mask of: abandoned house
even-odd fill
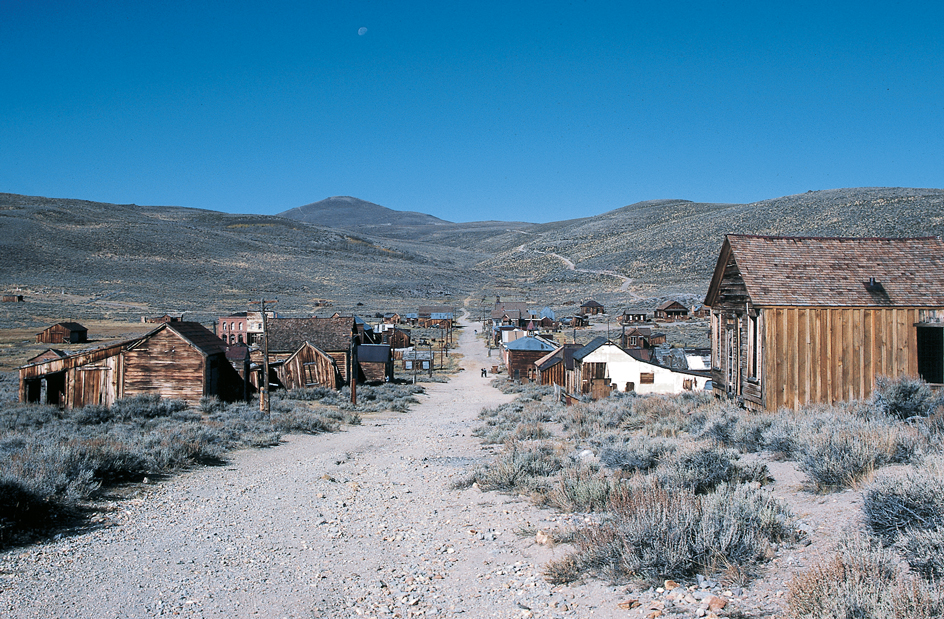
[[[155,394],[167,399],[179,399],[195,405],[203,396],[216,396],[225,401],[233,401],[241,398],[244,391],[243,381],[227,360],[221,340],[198,323],[180,322],[163,324],[141,337],[113,344],[94,350],[58,358],[52,358],[20,368],[20,401],[50,404],[68,408],[97,404],[111,406],[119,398],[145,394]]]
[[[706,372],[702,373],[676,370],[641,360],[604,338],[599,337],[573,353],[573,370],[568,379],[567,389],[570,393],[588,394],[594,399],[608,396],[614,390],[644,394],[671,394],[704,389],[711,376]]]
[[[36,342],[41,343],[59,344],[66,343],[83,343],[88,342],[88,330],[80,324],[75,322],[61,322],[49,327],[43,331],[37,334]]]
[[[579,313],[586,316],[604,314],[605,310],[604,306],[595,300],[589,300],[580,305]]]
[[[689,318],[689,309],[677,301],[667,301],[654,310],[654,316],[656,320],[668,321],[683,320]]]
[[[326,318],[277,318],[267,320],[268,334],[268,350],[271,362],[283,361],[295,353],[307,342],[334,359],[341,374],[342,385],[347,383],[350,370],[352,343],[363,344],[374,342],[367,336],[374,332],[366,328],[363,323],[351,315]]]
[[[276,367],[275,371],[279,382],[285,389],[299,389],[321,387],[337,389],[342,385],[342,375],[335,358],[308,342],[304,342],[297,351]]]
[[[573,353],[582,347],[580,344],[569,344],[565,343],[554,351],[535,361],[535,381],[543,385],[555,385],[566,388],[567,371],[573,369]]]
[[[531,381],[536,378],[535,362],[557,348],[556,344],[540,337],[526,336],[504,344],[502,352],[503,361],[507,370],[507,375],[510,379]]]
[[[357,346],[356,350],[359,373],[358,380],[365,382],[388,382],[394,380],[394,367],[392,351],[390,346],[385,344],[365,344]]]
[[[914,376],[935,384],[944,383],[944,245],[940,238],[820,238],[726,235],[704,303],[711,307],[711,366],[715,394],[736,398],[750,408],[772,410],[870,397],[878,377]]]

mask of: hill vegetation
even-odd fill
[[[250,299],[278,297],[281,314],[405,312],[430,302],[461,306],[466,298],[476,307],[490,303],[495,294],[569,312],[591,296],[611,308],[655,304],[670,296],[696,301],[705,292],[724,234],[732,232],[789,235],[868,236],[944,235],[944,189],[858,188],[811,192],[748,204],[712,204],[675,200],[644,201],[595,216],[553,223],[495,222],[452,223],[419,213],[396,211],[353,198],[332,198],[284,212],[283,216],[237,215],[192,208],[110,204],[0,193],[0,287],[27,295],[27,304],[0,304],[0,328],[37,329],[62,319],[138,321],[141,315],[186,312],[189,319],[208,322],[220,314],[245,310]]]

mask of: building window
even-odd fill
[[[641,373],[639,381],[640,384],[654,384],[654,373]]]
[[[225,331],[227,330],[227,324],[224,320],[224,322],[222,322],[222,330]]]
[[[761,360],[761,355],[759,333],[759,316],[754,316],[748,315],[748,378],[756,379],[760,378]]]
[[[721,355],[720,350],[720,314],[711,311],[711,340],[712,358],[711,363],[713,368],[720,368],[720,359]]]

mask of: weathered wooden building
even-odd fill
[[[372,343],[363,324],[352,316],[338,316],[327,318],[276,318],[267,320],[268,331],[267,336],[270,361],[280,361],[286,359],[308,343],[333,358],[341,374],[342,384],[347,382],[351,373],[350,368],[352,348],[352,342],[359,344]]]
[[[49,327],[41,332],[37,334],[36,342],[41,343],[83,343],[88,342],[88,330],[80,324],[75,322],[61,322]]]
[[[654,310],[654,319],[666,321],[683,320],[689,318],[689,309],[677,301],[668,301],[662,304]]]
[[[579,313],[586,316],[592,315],[605,314],[605,309],[603,305],[592,299],[582,303],[579,309]]]
[[[390,345],[380,344],[366,344],[357,346],[357,363],[360,373],[358,379],[365,382],[386,382],[394,379],[394,367],[392,351]]]
[[[528,336],[522,337],[503,345],[502,356],[507,370],[507,374],[510,379],[517,380],[530,381],[536,379],[536,371],[535,362],[557,348],[555,344],[539,337]]]
[[[156,394],[162,397],[196,403],[204,396],[217,396],[221,399],[231,401],[243,397],[243,382],[227,360],[221,341],[197,322],[164,323],[141,337],[82,353],[44,360],[20,368],[20,401],[25,402],[38,402],[71,408],[94,404],[112,405],[117,399],[144,394]]]
[[[24,296],[19,294],[3,294],[0,298],[0,302],[24,302]]]
[[[711,309],[712,374],[715,393],[738,399],[748,407],[771,410],[870,397],[878,376],[919,376],[934,384],[944,383],[944,245],[940,238],[820,238],[726,235],[705,302]]]
[[[306,341],[299,349],[278,366],[276,370],[279,382],[287,389],[297,389],[319,387],[338,389],[342,384],[342,375],[335,358]]]
[[[577,344],[564,344],[535,362],[535,381],[543,385],[557,385],[561,387],[566,387],[567,370],[573,370],[573,353],[583,346]]]

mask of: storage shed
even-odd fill
[[[878,376],[919,376],[934,384],[944,383],[944,244],[939,237],[909,238],[826,238],[726,235],[705,302],[711,309],[712,376],[715,394],[737,399],[750,408],[771,410],[870,397]]]
[[[88,330],[80,324],[75,322],[61,322],[51,326],[37,334],[37,343],[83,343],[88,342]]]

